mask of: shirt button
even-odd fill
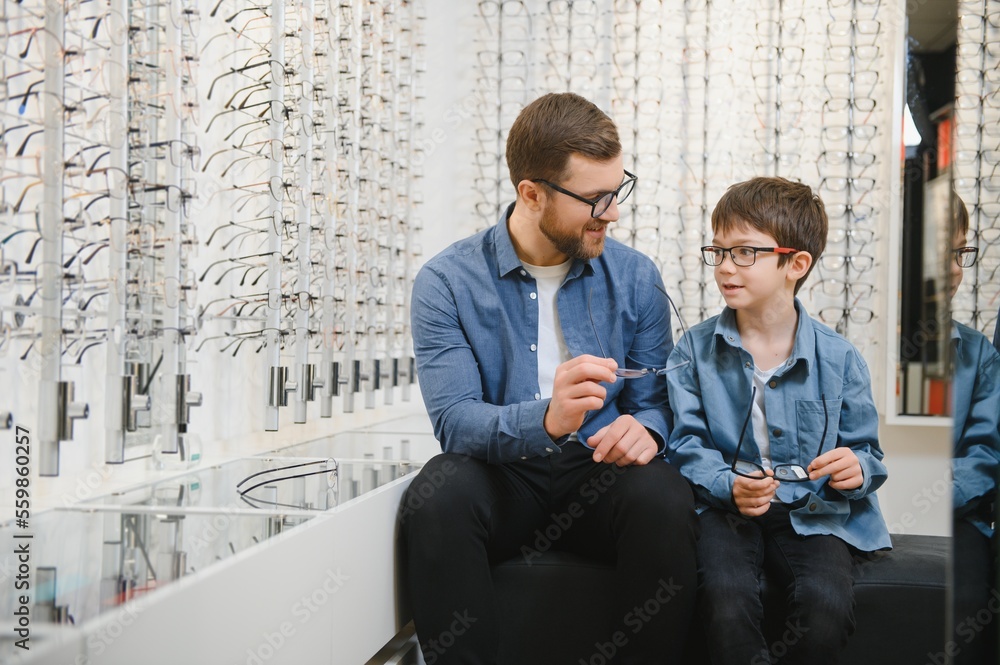
[[[519,459],[524,460],[528,459],[527,458],[526,456],[523,456]]]
[[[537,348],[536,344],[531,344],[530,346],[530,350],[533,352],[537,350]]]
[[[777,382],[772,380],[768,384],[771,389],[776,388],[777,384]]]
[[[817,504],[813,503],[809,505],[809,511],[811,512],[815,512],[818,508]]]
[[[535,393],[534,398],[536,400],[540,400],[541,398],[541,397],[540,393]]]
[[[521,268],[520,273],[522,276],[526,276],[527,273],[526,272],[523,268],[522,270]],[[521,458],[524,459],[526,458]]]
[[[745,368],[749,369],[751,368],[751,364],[749,361],[744,364]]]
[[[728,336],[728,340],[730,341],[734,341],[734,337],[732,336]]]
[[[782,430],[779,428],[777,428],[773,430],[773,435],[776,437],[780,437],[782,434]]]
[[[548,453],[552,453],[554,452],[552,448],[547,447],[545,450]]]
[[[529,295],[530,298],[534,300],[535,299],[537,299],[537,295],[535,292],[531,292]]]

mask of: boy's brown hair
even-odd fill
[[[520,113],[510,129],[506,144],[506,157],[511,179],[515,189],[522,180],[542,179],[557,182],[563,177],[569,157],[573,152],[597,161],[613,159],[622,153],[622,148],[617,129],[613,121],[593,103],[574,93],[548,93],[529,103]]]
[[[970,217],[965,203],[957,193],[953,191],[951,198],[953,213],[953,226],[952,231],[953,235],[960,234],[964,239],[968,234],[970,227]]]
[[[726,232],[749,228],[759,231],[775,238],[778,246],[787,247],[809,252],[814,259],[808,271],[796,284],[793,292],[798,293],[825,249],[828,231],[828,218],[822,200],[806,185],[777,177],[757,177],[729,187],[712,212],[712,228],[714,233]],[[791,259],[793,255],[779,255],[779,268]]]

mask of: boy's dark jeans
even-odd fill
[[[996,587],[996,533],[991,541],[970,522],[957,517],[953,523],[952,565],[953,569],[953,612],[954,628],[951,638],[954,642],[952,665],[974,665],[995,662],[997,647],[997,604],[1000,599]]]
[[[799,536],[791,527],[787,506],[773,502],[767,513],[757,518],[747,518],[734,511],[708,509],[700,515],[701,535],[697,545],[699,564],[699,615],[704,624],[713,665],[754,665],[802,663],[812,665],[835,664],[854,627],[854,605],[852,559],[847,544],[833,536]],[[767,567],[769,581],[782,585],[786,590],[789,611],[783,632],[776,641],[769,643],[762,632],[764,611],[760,593],[760,570]]]
[[[418,638],[427,664],[493,665],[502,639],[518,640],[516,635],[500,636],[490,566],[518,556],[528,561],[551,548],[569,551],[598,560],[617,563],[620,607],[567,608],[576,611],[612,613],[614,624],[610,635],[594,635],[590,653],[550,655],[552,663],[590,662],[596,644],[615,645],[615,663],[647,663],[678,662],[692,618],[697,584],[695,553],[697,522],[690,488],[674,467],[657,458],[648,465],[621,468],[591,461],[591,451],[572,441],[550,457],[499,465],[452,453],[432,457],[407,489],[401,509],[402,556]]]

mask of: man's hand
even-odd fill
[[[587,411],[597,410],[603,407],[607,392],[601,382],[615,382],[614,370],[618,368],[615,360],[586,355],[580,355],[556,367],[551,399],[544,418],[543,425],[546,431],[553,440],[577,431],[582,424]]]
[[[862,486],[864,478],[860,462],[852,449],[845,447],[838,447],[814,459],[807,468],[810,479],[815,480],[825,476],[829,476],[828,484],[831,488],[841,490],[853,490]]]
[[[746,516],[754,517],[762,515],[768,511],[776,490],[779,486],[779,482],[774,479],[772,469],[765,470],[766,477],[760,479],[735,476],[732,493],[733,501],[740,513]]]
[[[632,465],[644,465],[654,458],[658,451],[659,446],[646,428],[631,415],[621,415],[612,423],[600,429],[586,441],[594,449],[593,460],[597,462],[614,463],[620,467]]]

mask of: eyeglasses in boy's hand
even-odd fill
[[[749,421],[751,417],[756,393],[756,386],[753,386],[751,395],[750,406],[744,422],[731,467],[732,472],[739,476],[756,479],[764,478],[766,475],[764,467],[754,462],[738,459]],[[809,473],[805,468],[797,464],[777,464],[772,467],[775,479],[781,482],[810,482]],[[821,397],[823,402],[824,414],[824,429],[820,441],[816,456],[820,454],[828,429],[828,412],[824,393]]]

